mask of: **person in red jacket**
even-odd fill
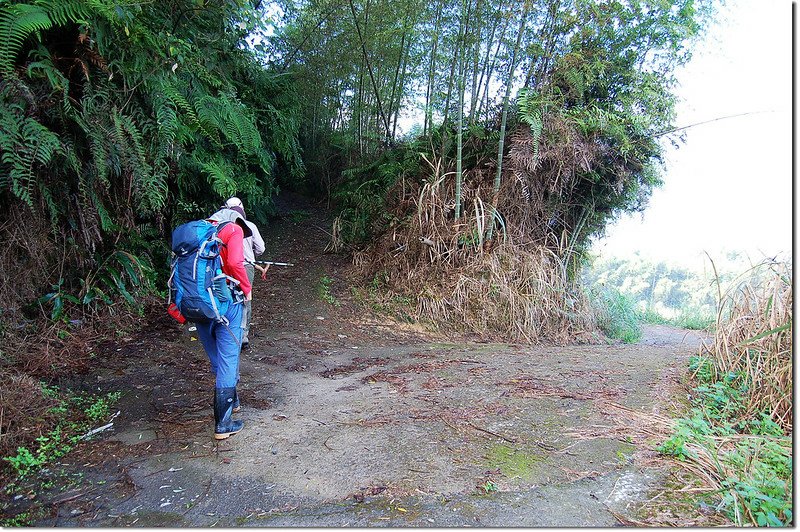
[[[224,439],[240,431],[244,422],[231,418],[234,410],[238,411],[238,397],[236,386],[239,379],[239,363],[242,335],[242,317],[243,301],[252,299],[252,288],[244,264],[243,239],[250,235],[250,230],[239,213],[230,209],[221,209],[207,219],[217,225],[222,225],[217,234],[222,242],[220,253],[223,273],[238,281],[238,288],[233,288],[233,293],[238,295],[229,306],[225,316],[227,323],[214,322],[203,324],[197,324],[198,335],[210,360],[211,368],[216,377],[214,400],[215,429],[214,439]]]

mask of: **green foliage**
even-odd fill
[[[32,208],[34,204],[34,195],[37,191],[36,184],[36,169],[49,165],[54,155],[62,151],[62,145],[57,135],[35,120],[25,115],[25,107],[19,104],[9,103],[4,96],[6,91],[1,91],[0,96],[0,172],[0,188],[5,189],[9,188],[16,197]]]
[[[469,15],[464,18],[462,1],[447,0],[421,5],[413,0],[364,2],[356,0],[348,4],[312,3],[301,9],[288,9],[272,46],[284,67],[306,82],[302,87],[303,141],[312,178],[330,192],[341,212],[341,240],[362,245],[382,230],[403,222],[387,215],[398,200],[385,196],[392,183],[411,172],[383,167],[388,157],[397,161],[401,153],[434,155],[441,162],[446,187],[452,177],[455,138],[465,132],[464,150],[473,154],[464,156],[465,179],[477,179],[476,173],[500,166],[496,158],[499,140],[498,105],[506,87],[523,84],[514,104],[516,116],[509,131],[530,130],[522,147],[510,141],[507,156],[524,159],[529,181],[546,184],[534,195],[523,184],[523,200],[542,212],[535,217],[546,229],[547,235],[524,235],[521,241],[546,241],[556,251],[563,239],[578,262],[590,243],[620,213],[643,210],[652,189],[660,184],[661,134],[674,121],[674,71],[690,57],[688,46],[699,33],[715,6],[708,0],[684,0],[599,3],[587,0],[544,1],[506,5],[488,2],[467,3]],[[409,136],[397,147],[396,136],[385,131],[384,115],[400,114],[403,97],[414,86],[426,86],[423,137]],[[509,72],[517,42],[515,31],[523,11],[529,15],[519,34],[525,72]],[[460,87],[467,90],[469,117],[466,131],[455,131],[451,123],[459,115]],[[481,198],[488,206],[491,192],[482,191]],[[504,212],[490,227],[506,222]],[[543,166],[543,151],[552,158]],[[479,150],[492,154],[489,158],[480,157]],[[507,210],[521,210],[516,202]]]
[[[96,396],[80,394],[73,394],[68,391],[62,392],[56,388],[42,385],[43,396],[58,399],[58,403],[51,409],[51,413],[59,416],[59,420],[54,428],[37,438],[35,448],[19,447],[15,455],[1,458],[12,467],[16,479],[20,480],[28,477],[47,464],[52,463],[67,454],[78,444],[84,433],[96,423],[108,420],[111,406],[119,399],[121,394],[117,392]]]
[[[317,291],[320,298],[324,301],[330,304],[338,307],[340,304],[338,300],[331,294],[331,286],[334,280],[323,274],[317,286]]]
[[[35,521],[39,516],[39,514],[44,513],[42,509],[38,512],[23,512],[12,516],[8,516],[0,518],[0,526],[5,527],[30,527],[34,526]]]
[[[107,419],[110,413],[110,408],[118,401],[121,396],[121,392],[111,392],[104,396],[94,397],[88,399],[84,397],[81,402],[83,403],[86,415],[91,423],[95,423]]]
[[[738,526],[749,521],[758,526],[788,526],[793,523],[792,494],[792,477],[793,473],[791,436],[786,436],[767,411],[746,417],[745,395],[749,384],[745,375],[732,373],[720,374],[716,371],[712,359],[692,356],[689,368],[700,385],[693,389],[691,397],[692,406],[688,414],[677,421],[674,431],[658,448],[660,452],[684,461],[701,461],[704,465],[710,458],[715,467],[714,474],[720,478],[721,499],[718,504]]]
[[[332,197],[338,204],[340,221],[342,220],[342,237],[345,242],[362,246],[383,229],[399,222],[394,216],[386,211],[385,206],[389,189],[401,179],[416,176],[419,171],[420,159],[418,151],[419,147],[416,143],[409,143],[383,153],[377,159],[365,165],[348,169],[342,172],[342,180]]]
[[[112,301],[117,295],[130,304],[156,285],[139,282],[118,254],[136,256],[134,268],[165,275],[167,263],[166,241],[172,226],[210,213],[228,196],[236,194],[248,203],[248,216],[265,222],[276,187],[275,175],[279,172],[299,181],[305,171],[300,157],[298,101],[290,81],[271,72],[246,49],[247,33],[263,31],[263,10],[242,2],[207,3],[199,7],[193,0],[179,0],[165,5],[97,0],[27,0],[19,2],[0,1],[0,73],[6,80],[0,91],[0,223],[24,215],[5,207],[21,203],[27,207],[24,217],[44,218],[52,229],[49,245],[42,247],[41,262],[67,260],[53,269],[55,278],[37,280],[43,286],[54,286],[43,299],[53,318],[64,318],[69,308]]]
[[[38,299],[39,306],[50,307],[49,317],[53,320],[68,321],[69,307],[82,308],[94,313],[103,306],[112,306],[120,299],[132,309],[137,311],[142,305],[142,298],[153,291],[156,274],[151,264],[143,259],[125,251],[114,251],[84,277],[80,279],[80,289],[74,293],[67,291],[63,277],[51,287],[51,291]]]
[[[634,343],[641,338],[641,332],[639,315],[630,299],[615,289],[608,287],[595,287],[589,291],[590,300],[597,317],[598,325],[603,332],[609,337],[621,340],[626,343]]]
[[[39,0],[32,4],[21,3],[8,5],[0,5],[0,38],[5,45],[0,52],[0,73],[5,77],[15,77],[14,69],[16,56],[20,53],[27,38],[33,34],[37,35],[46,30],[58,25],[62,26],[72,22],[85,21],[88,17],[89,7],[96,7],[100,2],[69,0]]]
[[[483,485],[484,486],[481,486],[485,493],[488,493],[486,494],[497,492],[499,489],[497,485],[492,481],[491,480],[487,480]]]
[[[697,381],[701,383],[708,383],[713,381],[716,377],[716,369],[712,359],[707,357],[695,355],[689,358],[689,370]]]

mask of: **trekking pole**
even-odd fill
[[[268,265],[273,266],[271,265],[280,266],[294,266],[294,264],[292,263],[275,262],[269,261],[247,261],[252,264],[264,265]]]

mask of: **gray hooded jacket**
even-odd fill
[[[244,234],[244,238],[252,237],[252,232],[245,220],[239,213],[234,210],[226,208],[223,208],[213,214],[206,219],[218,222],[234,222],[242,228]]]

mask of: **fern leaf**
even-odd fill
[[[26,39],[32,34],[46,30],[52,27],[52,22],[46,11],[42,6],[26,4],[18,4],[0,8],[0,41],[3,45],[0,49],[0,74],[6,77],[15,77],[14,70],[14,65],[17,55],[21,50]]]
[[[206,174],[209,183],[212,187],[213,191],[220,197],[230,197],[237,192],[237,184],[231,177],[230,169],[225,167],[225,165],[218,160],[213,162],[200,162],[201,170]]]

